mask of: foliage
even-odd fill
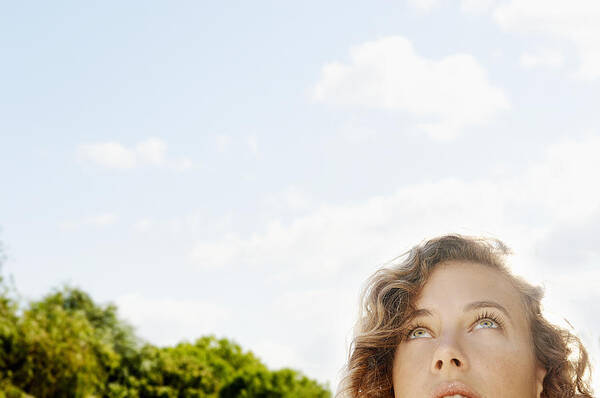
[[[173,347],[156,347],[137,338],[132,327],[117,317],[117,308],[112,304],[101,306],[93,302],[89,295],[79,289],[66,286],[47,295],[40,300],[29,303],[22,314],[18,314],[18,303],[8,294],[8,290],[0,276],[0,398],[52,397],[167,398],[284,398],[307,397],[326,398],[331,396],[327,388],[291,369],[272,371],[250,352],[243,351],[241,347],[230,340],[207,336],[199,338],[193,343],[183,342]]]
[[[293,398],[311,397],[320,398],[326,398],[330,397],[330,393],[326,390],[311,380],[291,369],[283,369],[272,373],[265,368],[257,367],[253,369],[243,369],[220,393],[219,398],[282,398],[286,397]]]
[[[2,372],[17,387],[36,397],[66,396],[75,397],[89,397],[104,388],[109,376],[120,364],[120,357],[115,348],[115,344],[107,330],[112,325],[94,323],[94,311],[103,313],[110,319],[110,308],[102,309],[94,305],[86,294],[75,289],[66,288],[62,291],[49,295],[40,301],[31,303],[28,309],[18,318],[7,316],[4,321],[11,324],[11,332],[3,335],[3,365]]]

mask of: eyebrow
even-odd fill
[[[498,303],[494,301],[477,301],[466,304],[463,309],[463,312],[467,312],[482,308],[495,308],[502,312],[508,319],[512,321],[512,320],[508,311],[505,307]],[[432,317],[433,315],[431,311],[427,309],[424,308],[415,310],[412,314],[412,318],[423,317]]]

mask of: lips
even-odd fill
[[[439,384],[435,389],[430,398],[448,398],[457,396],[461,396],[465,398],[481,398],[481,396],[477,393],[470,387],[464,383],[459,381],[453,381],[449,382],[444,382]]]

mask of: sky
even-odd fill
[[[0,175],[5,191],[0,197],[0,237],[6,256],[2,274],[12,277],[24,300],[38,299],[65,284],[85,289],[99,304],[116,303],[121,317],[135,326],[139,336],[156,345],[171,345],[209,334],[233,339],[274,368],[292,367],[334,388],[346,358],[361,289],[368,275],[421,241],[449,232],[500,238],[514,250],[510,263],[514,272],[545,288],[544,314],[562,327],[570,323],[600,368],[600,184],[600,112],[600,6],[596,1],[520,0],[376,0],[368,2],[189,1],[5,3],[0,14]],[[594,389],[600,391],[600,374],[595,370]]]

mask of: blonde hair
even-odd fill
[[[495,268],[510,281],[520,294],[529,323],[534,352],[537,360],[547,371],[543,381],[542,398],[562,398],[583,397],[592,398],[589,381],[583,378],[587,370],[591,378],[591,369],[587,353],[578,337],[566,330],[548,322],[541,313],[542,288],[535,286],[512,274],[505,264],[503,259],[511,252],[501,240],[469,237],[454,234],[435,238],[414,247],[403,255],[405,259],[390,268],[382,268],[372,275],[369,279],[361,297],[361,313],[357,322],[344,377],[340,383],[336,397],[363,398],[393,398],[392,373],[393,358],[396,348],[404,335],[407,322],[411,320],[411,314],[414,310],[412,303],[425,284],[436,265],[450,261],[467,261]],[[571,354],[577,354],[573,359]]]

